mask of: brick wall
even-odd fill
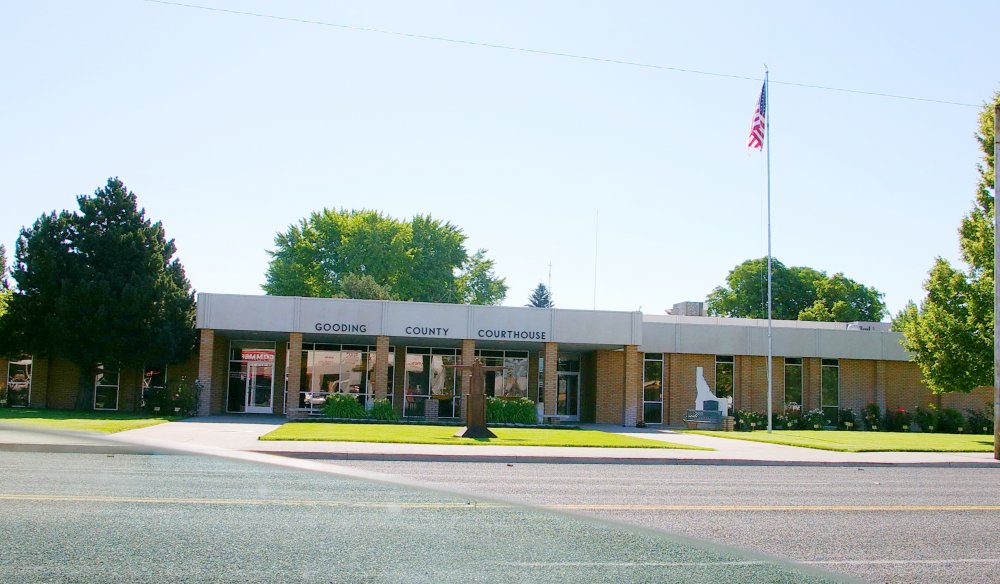
[[[213,382],[213,389],[210,397],[209,406],[211,414],[225,413],[228,388],[228,373],[230,341],[226,336],[216,334],[213,340],[212,358],[209,365]]]
[[[665,354],[666,378],[666,410],[664,418],[665,422],[670,425],[683,425],[683,418],[687,409],[693,409],[696,396],[696,368],[701,366],[704,370],[705,380],[713,389],[715,385],[715,355],[681,354]]]
[[[977,387],[971,392],[967,394],[963,393],[954,393],[941,395],[940,406],[957,409],[963,412],[967,409],[981,409],[993,403],[995,394],[992,386]]]
[[[876,362],[871,360],[861,360],[839,359],[840,374],[840,409],[850,409],[856,413],[860,413],[868,403],[876,403],[878,398],[876,389],[878,381]]]
[[[641,419],[642,399],[642,353],[638,352],[636,345],[628,345],[623,348],[624,366],[622,382],[624,392],[623,401],[623,425],[630,427],[635,427],[637,420]]]
[[[622,409],[624,395],[622,382],[625,374],[624,360],[624,352],[612,351],[597,351],[595,355],[596,369],[594,382],[596,394],[596,414],[595,418],[597,423],[623,424]]]
[[[925,406],[932,401],[931,393],[923,382],[919,368],[914,362],[886,362],[885,410],[895,410],[901,407],[908,410],[914,409],[918,406]]]

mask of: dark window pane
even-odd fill
[[[716,368],[716,397],[729,397],[733,396],[734,384],[734,367],[732,363],[717,363]]]
[[[653,403],[644,403],[644,422],[648,424],[658,424],[662,423],[662,403],[658,402]]]
[[[802,369],[801,365],[792,365],[786,363],[784,370],[785,396],[784,400],[786,404],[795,404],[802,405]]]

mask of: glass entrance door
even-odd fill
[[[250,413],[272,413],[273,375],[273,364],[247,363],[247,381],[245,395],[245,412]]]
[[[579,373],[559,372],[557,376],[557,414],[569,420],[579,420],[580,404],[580,394]]]
[[[234,341],[231,346],[229,368],[229,375],[226,400],[226,411],[237,413],[273,413],[273,385],[275,352],[274,343],[257,341]]]

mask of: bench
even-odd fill
[[[718,410],[687,410],[684,419],[687,425],[688,429],[720,429],[722,422],[722,412]]]

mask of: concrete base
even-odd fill
[[[474,438],[496,438],[496,435],[485,426],[468,426],[462,428],[454,435],[455,437]]]

